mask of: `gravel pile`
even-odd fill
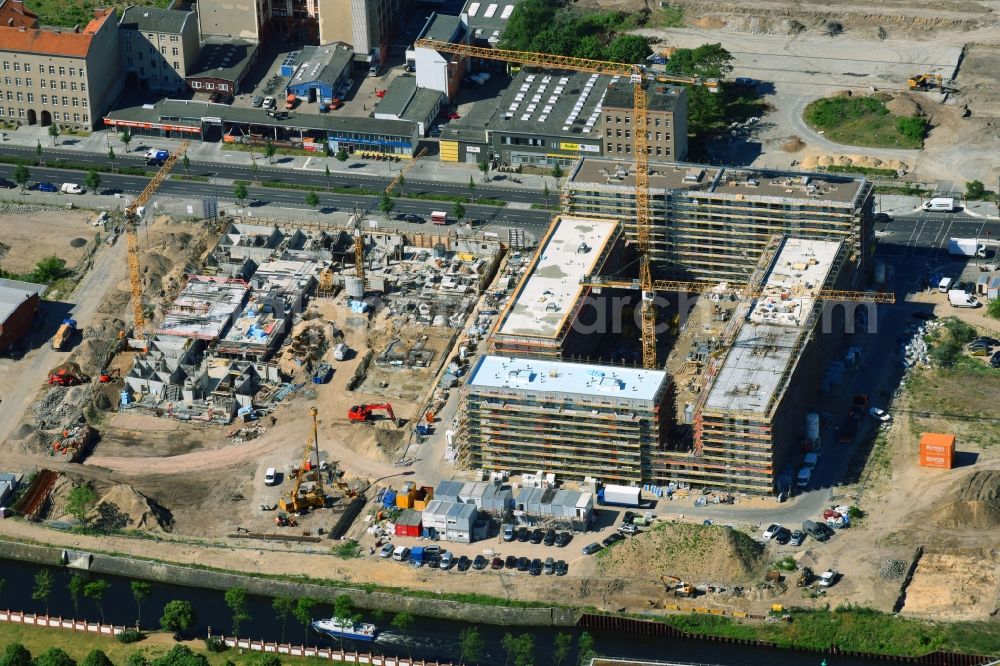
[[[53,206],[40,205],[34,204],[24,204],[5,202],[0,202],[0,214],[19,215],[28,215],[50,210]]]
[[[905,561],[897,559],[887,558],[882,564],[879,569],[879,575],[884,579],[890,580],[900,578],[905,574],[907,565]]]

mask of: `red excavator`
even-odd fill
[[[383,404],[377,404],[369,405],[365,404],[352,406],[348,412],[348,419],[352,422],[370,422],[374,420],[374,410],[383,410],[387,412],[388,418],[394,422],[396,419],[391,404],[385,403]]]
[[[48,377],[48,384],[62,386],[74,386],[81,383],[80,379],[65,369],[59,369]]]
[[[115,368],[110,370],[106,369],[101,371],[99,375],[99,383],[109,383],[115,378],[121,378],[120,368]]]

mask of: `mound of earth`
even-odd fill
[[[890,113],[896,116],[903,117],[921,116],[924,115],[923,109],[912,96],[904,93],[896,96],[885,104]]]
[[[94,525],[102,529],[113,530],[131,529],[158,532],[171,531],[173,519],[169,511],[126,484],[120,484],[113,487],[100,498],[89,518]]]
[[[640,572],[646,577],[674,576],[689,582],[706,582],[734,584],[748,581],[761,573],[766,563],[763,546],[745,534],[724,526],[677,523],[663,523],[650,531],[638,534],[601,552],[597,566],[598,575],[632,577]]]
[[[971,474],[960,486],[954,496],[954,501],[946,504],[934,513],[933,518],[936,524],[942,527],[992,529],[1000,527],[1000,471],[981,471]]]
[[[806,145],[799,136],[792,136],[786,143],[782,144],[781,149],[786,152],[791,153],[797,152],[803,149]]]

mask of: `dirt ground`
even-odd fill
[[[995,549],[986,549],[979,551],[964,553],[927,553],[922,557],[909,587],[903,612],[908,615],[930,619],[945,617],[957,620],[986,620],[995,613],[997,606],[997,590],[1000,583],[1000,552]]]
[[[67,266],[73,267],[83,255],[86,243],[92,243],[97,232],[87,222],[95,216],[92,212],[33,206],[24,206],[16,213],[0,212],[0,268],[13,273],[29,273],[40,259],[55,256],[65,260]]]

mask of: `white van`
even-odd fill
[[[335,346],[333,353],[333,356],[336,361],[342,361],[346,358],[348,351],[347,345],[343,343],[340,343]]]
[[[947,198],[937,197],[931,199],[923,204],[921,208],[925,211],[942,212],[953,212],[955,209],[955,202],[954,198]]]
[[[945,277],[940,280],[938,287],[939,292],[943,293],[947,293],[951,288],[954,281],[952,277]]]
[[[398,546],[393,552],[392,558],[396,561],[405,561],[409,557],[410,549],[404,546]]]
[[[277,480],[276,469],[272,467],[266,469],[264,477],[264,484],[268,486],[272,486],[276,484]]]
[[[60,191],[65,194],[83,194],[84,190],[79,184],[71,183],[67,182],[62,184]]]

